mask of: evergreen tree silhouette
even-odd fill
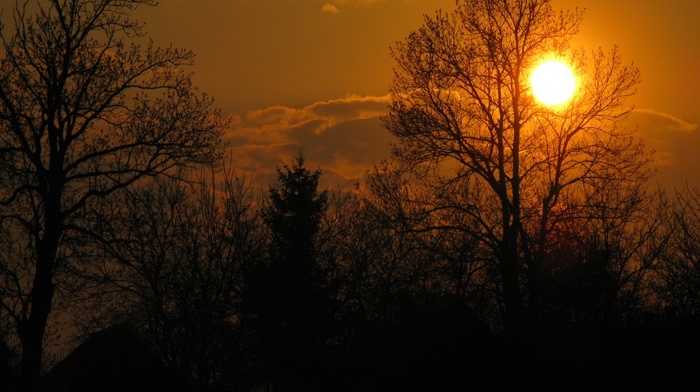
[[[258,336],[259,346],[268,376],[274,391],[301,390],[323,390],[324,365],[327,361],[327,342],[333,331],[333,307],[326,275],[317,258],[316,241],[323,215],[327,207],[327,191],[318,192],[318,184],[321,170],[311,171],[304,166],[305,160],[302,150],[291,166],[283,165],[282,169],[278,168],[278,184],[270,186],[268,200],[262,211],[263,219],[271,233],[270,254],[269,261],[258,266],[249,279],[247,301],[252,325]]]

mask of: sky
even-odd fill
[[[254,175],[255,182],[264,184],[275,180],[275,168],[284,162],[288,163],[302,145],[310,166],[322,168],[326,184],[348,185],[360,181],[373,162],[389,157],[391,137],[381,126],[379,116],[386,113],[394,62],[390,55],[390,47],[421,26],[424,14],[432,15],[437,9],[450,10],[455,8],[455,0],[160,0],[158,7],[142,7],[134,16],[145,24],[145,32],[159,46],[171,45],[193,50],[197,56],[193,70],[196,89],[216,98],[216,104],[232,122],[225,139],[231,143],[231,161],[240,174]],[[654,180],[668,187],[700,186],[700,129],[700,22],[700,0],[551,0],[554,8],[585,9],[584,19],[573,45],[590,50],[618,45],[625,62],[634,62],[641,70],[642,80],[637,93],[629,102],[636,106],[628,122],[656,153],[653,167],[658,171]]]

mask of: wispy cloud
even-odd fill
[[[324,186],[333,187],[338,184],[348,186],[361,181],[366,172],[377,160],[388,158],[390,154],[390,144],[395,141],[387,130],[382,127],[380,116],[386,114],[390,96],[348,96],[344,98],[316,102],[300,108],[275,106],[250,111],[242,115],[232,118],[232,126],[226,137],[232,147],[232,162],[237,171],[253,177],[255,184],[265,186],[275,181],[276,177],[275,169],[282,163],[289,163],[302,146],[310,168],[321,168],[323,172],[322,181]],[[654,165],[662,182],[673,185],[681,184],[685,179],[700,172],[700,162],[697,158],[697,152],[691,147],[700,144],[700,133],[697,125],[666,113],[649,109],[636,109],[630,115],[627,125],[639,129],[638,134],[655,153]]]
[[[232,161],[237,170],[253,176],[256,183],[267,184],[275,179],[275,168],[283,162],[288,164],[302,146],[311,167],[321,167],[325,184],[338,184],[346,186],[359,181],[374,161],[388,157],[390,149],[391,136],[381,125],[379,117],[387,112],[388,96],[349,96],[344,98],[317,102],[302,108],[275,106],[252,111],[232,119],[233,126],[226,136],[232,147]]]
[[[685,135],[692,133],[697,129],[698,125],[690,123],[684,120],[669,114],[652,109],[635,109],[629,116],[628,123],[637,128],[640,136],[644,139],[648,146],[655,151],[655,164],[658,166],[669,166],[674,164],[677,160],[677,156],[679,152],[678,145],[679,140]]]
[[[628,125],[636,127],[639,135],[645,142],[648,147],[654,150],[654,166],[657,171],[657,180],[666,185],[675,186],[682,186],[686,180],[694,179],[700,171],[700,162],[697,158],[697,152],[695,148],[700,141],[700,132],[697,132],[699,124],[694,124],[667,113],[652,109],[635,109],[629,116]]]
[[[336,14],[340,12],[339,5],[340,7],[351,6],[367,6],[388,1],[390,0],[332,0],[332,2],[324,4],[322,8],[322,11],[331,13]],[[408,1],[404,0],[402,1]]]
[[[335,0],[335,3],[340,4],[344,4],[363,5],[369,5],[387,1],[389,0]]]
[[[326,4],[323,5],[321,10],[324,12],[333,13],[331,14],[336,14],[340,12],[338,8],[335,5],[326,3],[328,4]]]
[[[652,109],[635,109],[632,113],[632,117],[643,117],[646,121],[646,125],[651,126],[656,131],[678,131],[690,133],[698,129],[698,124],[693,124],[672,115]]]

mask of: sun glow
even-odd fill
[[[541,63],[535,68],[530,77],[530,82],[535,98],[544,104],[550,106],[559,105],[569,100],[575,91],[576,85],[576,79],[569,66],[565,63],[559,60],[548,60]]]

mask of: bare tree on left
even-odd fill
[[[154,176],[174,174],[178,167],[218,161],[221,155],[221,134],[224,124],[210,97],[194,93],[190,73],[184,69],[193,64],[194,55],[191,51],[137,44],[144,36],[141,24],[128,18],[138,6],[157,4],[152,0],[53,0],[18,3],[2,17],[3,22],[12,21],[10,30],[5,25],[0,32],[3,53],[0,63],[0,231],[6,245],[0,260],[0,292],[2,312],[14,327],[22,349],[20,380],[23,389],[33,389],[41,370],[45,331],[57,292],[61,289],[58,278],[63,270],[81,267],[73,264],[71,238],[84,237],[92,229],[81,223],[81,215],[91,203]]]

